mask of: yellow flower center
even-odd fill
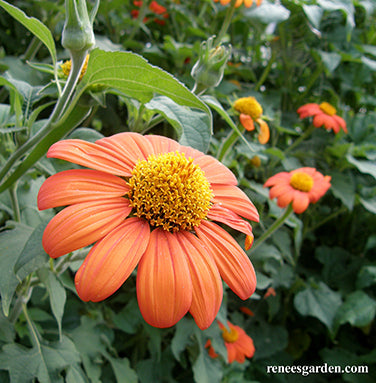
[[[332,116],[336,114],[337,111],[336,110],[332,105],[327,102],[324,102],[319,105],[319,106],[322,111],[328,115]]]
[[[175,232],[182,230],[191,230],[200,224],[201,220],[205,219],[210,208],[213,195],[209,182],[206,178],[204,173],[198,165],[193,164],[193,159],[187,159],[184,153],[176,152],[169,152],[157,156],[151,155],[145,160],[138,161],[133,170],[132,175],[128,182],[130,187],[128,195],[131,205],[135,210],[135,215],[148,220],[151,226],[161,227],[165,230]]]
[[[234,102],[234,109],[241,113],[251,116],[253,120],[257,119],[262,115],[263,111],[262,107],[254,97],[243,97],[245,98],[240,98]]]
[[[229,343],[233,343],[237,341],[239,336],[238,332],[234,328],[230,328],[230,331],[229,331],[225,328],[223,328],[222,331],[222,336],[225,342]]]
[[[64,75],[68,77],[70,73],[72,64],[71,60],[67,60],[60,66],[64,74]],[[86,72],[89,58],[89,54],[88,54],[85,59],[85,61],[80,74],[79,79],[80,81]]]
[[[309,175],[303,172],[297,172],[292,175],[290,180],[290,184],[294,189],[305,192],[309,192],[312,188],[314,183],[313,178]]]

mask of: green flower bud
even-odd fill
[[[86,51],[93,47],[95,43],[95,39],[93,30],[92,21],[89,17],[86,4],[86,0],[65,0],[66,14],[66,18],[62,35],[62,43],[63,47],[71,51]]]
[[[220,45],[213,47],[214,37],[216,36],[212,36],[206,41],[202,42],[200,48],[199,59],[192,68],[191,75],[195,80],[197,85],[201,88],[208,88],[217,86],[222,80],[226,64],[231,54],[231,44],[227,47]]]

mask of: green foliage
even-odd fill
[[[48,2],[36,0],[7,2],[0,0],[0,291],[0,381],[6,383],[176,383],[334,382],[368,383],[376,380],[375,326],[376,306],[376,95],[376,4],[370,0],[264,0],[260,6],[232,8],[211,0],[189,1],[159,0],[169,17],[154,12],[148,0],[139,7],[123,0],[101,1],[93,26],[96,42],[83,77],[79,75],[87,51],[78,56],[62,49],[61,40],[65,14],[64,1]],[[137,304],[135,270],[117,293],[102,302],[82,302],[75,293],[74,276],[91,247],[78,250],[57,259],[50,259],[42,244],[44,228],[60,209],[37,210],[37,193],[47,177],[76,165],[44,156],[51,144],[69,137],[91,142],[124,131],[164,135],[217,158],[234,172],[241,189],[249,196],[260,214],[260,223],[252,223],[255,243],[247,252],[255,268],[258,280],[256,293],[243,302],[224,285],[224,298],[217,320],[237,324],[253,339],[256,354],[242,363],[227,363],[227,349],[216,321],[205,331],[200,331],[189,313],[172,328],[156,329],[145,323]],[[332,179],[329,191],[301,215],[278,206],[263,186],[268,178],[280,172],[288,172],[301,167],[313,167]],[[200,55],[200,44],[209,41],[231,47],[232,54],[226,66],[227,53],[211,46],[208,54],[217,52],[220,71],[212,75],[221,83],[198,89],[191,72]],[[329,102],[346,122],[348,133],[313,127],[312,118],[300,119],[296,111],[303,104]],[[258,121],[253,131],[245,131],[233,106],[236,98],[254,96],[264,109],[261,118],[270,128],[270,141],[260,145]],[[325,374],[268,374],[267,366],[324,366],[364,366],[369,372]],[[60,64],[72,56],[75,68],[70,76],[63,75]],[[243,248],[245,236],[224,226]],[[87,2],[92,19],[99,3]],[[213,358],[208,354],[208,339],[219,357]]]

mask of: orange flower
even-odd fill
[[[169,16],[168,12],[167,14],[167,9],[158,3],[157,1],[153,0],[149,5],[149,10],[155,14],[160,16],[166,20]],[[153,21],[161,25],[165,25],[165,20],[158,18],[154,18],[154,20]],[[143,2],[139,0],[135,0],[133,3],[135,6],[140,8],[142,6]],[[139,10],[133,10],[132,9],[131,14],[133,18],[137,18],[139,14]],[[143,21],[145,23],[149,20],[146,16]]]
[[[297,112],[299,115],[300,119],[313,116],[313,125],[318,128],[323,126],[329,131],[333,129],[335,133],[339,132],[341,128],[347,133],[346,121],[341,117],[336,114],[337,112],[335,108],[331,104],[324,102],[320,104],[313,103],[309,103],[298,108]]]
[[[258,139],[261,144],[265,144],[269,141],[270,135],[269,127],[265,121],[261,119],[263,112],[262,106],[258,102],[254,97],[244,97],[236,100],[234,104],[234,109],[240,113],[239,119],[241,124],[247,131],[251,131],[255,129],[254,121],[258,123],[260,131],[258,137]]]
[[[250,7],[253,5],[253,0],[236,0],[235,7],[237,8],[241,6],[244,2],[245,7],[249,8]],[[217,2],[219,1],[221,5],[226,5],[230,3],[232,1],[230,0],[215,0],[213,1]],[[262,2],[264,0],[256,0],[256,5],[259,6]]]
[[[269,297],[270,296],[276,296],[276,292],[274,288],[273,287],[269,287],[264,295],[263,299],[264,298],[265,299]]]
[[[303,167],[290,172],[282,172],[275,175],[268,179],[264,185],[264,187],[271,187],[269,194],[270,199],[277,198],[277,203],[279,207],[285,207],[292,202],[292,206],[295,213],[302,213],[307,209],[310,203],[316,203],[326,192],[331,186],[330,182],[331,178],[330,176],[324,176],[314,168],[307,167]]]
[[[43,209],[70,205],[56,215],[46,227],[42,240],[44,248],[51,257],[55,258],[96,242],[76,274],[75,283],[78,294],[84,301],[101,301],[113,294],[125,282],[137,265],[137,298],[142,315],[149,324],[162,328],[174,325],[189,311],[201,329],[207,328],[215,318],[222,301],[222,278],[241,299],[246,299],[255,292],[256,276],[249,258],[235,240],[221,227],[212,221],[218,221],[244,233],[248,236],[252,235],[251,225],[239,216],[258,222],[258,212],[247,196],[237,186],[237,180],[231,171],[214,158],[162,136],[145,136],[135,133],[121,133],[92,143],[77,139],[64,140],[53,144],[47,153],[48,157],[63,159],[93,169],[80,169],[63,171],[48,178],[41,187],[38,196],[38,208]]]
[[[228,358],[228,363],[234,362],[235,360],[240,363],[244,363],[245,357],[252,358],[255,352],[255,349],[252,338],[248,336],[242,328],[238,326],[234,325],[228,321],[227,322],[228,327],[230,331],[220,322],[218,320],[218,324],[222,331],[222,335],[227,350]],[[208,350],[209,355],[213,358],[218,357],[209,339],[204,346],[209,349]]]

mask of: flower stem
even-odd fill
[[[298,139],[293,142],[293,144],[288,147],[285,151],[285,155],[295,148],[297,146],[309,136],[310,136],[315,129],[315,126],[311,125]]]
[[[226,33],[232,20],[233,15],[235,11],[235,4],[236,0],[231,0],[231,2],[228,7],[226,15],[219,33],[218,34],[215,40],[214,45],[215,46],[219,44]]]
[[[21,217],[18,199],[17,194],[17,182],[10,187],[9,191],[12,205],[13,213],[13,217],[14,221],[19,222],[21,222]]]
[[[283,215],[280,216],[260,237],[256,240],[251,249],[251,251],[253,251],[258,247],[269,237],[287,220],[292,213],[293,209],[291,204],[290,203],[288,207],[286,210]]]
[[[243,127],[242,131],[241,129],[236,130],[232,130],[228,135],[221,146],[220,146],[217,158],[220,161],[224,160],[223,159],[234,144],[242,134],[243,133],[245,129]]]

